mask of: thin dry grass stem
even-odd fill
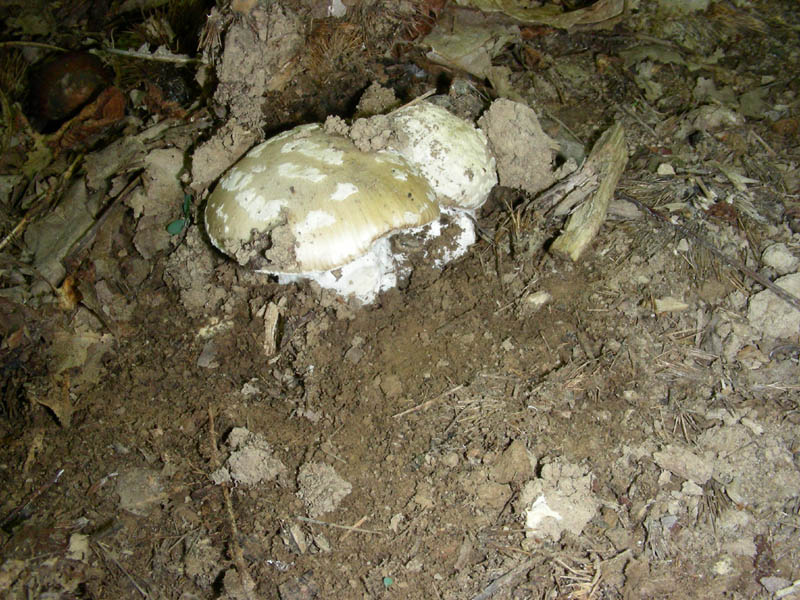
[[[571,391],[585,391],[587,374],[585,370],[588,365],[594,361],[586,361],[579,365],[569,372],[566,377],[564,383],[565,389]]]
[[[369,515],[365,515],[356,522],[356,523],[352,525],[352,528],[346,531],[341,537],[340,542],[342,542],[345,540],[355,531],[369,519]]]
[[[478,373],[478,377],[490,379],[509,381],[519,381],[520,377],[519,375],[504,375],[496,373],[486,373],[482,372]]]
[[[232,19],[231,12],[222,13],[214,6],[207,17],[205,25],[200,33],[198,41],[198,50],[205,55],[206,60],[212,54],[217,52],[221,46],[223,33],[227,28]]]
[[[515,207],[514,202],[510,201],[508,195],[503,195],[502,202],[505,209],[502,217],[495,226],[495,231],[490,243],[494,246],[496,263],[500,264],[499,255],[501,244],[506,237],[508,238],[508,252],[512,257],[517,254],[519,246],[524,240],[527,231],[533,228],[533,217],[529,209],[530,201],[523,201]]]
[[[782,517],[778,521],[779,526],[794,530],[795,531],[800,530],[800,498],[796,497],[785,504],[781,513]]]
[[[526,575],[535,565],[535,559],[532,558],[524,562],[495,580],[480,593],[472,597],[472,600],[488,600],[493,597],[501,590],[515,584],[520,579]]]
[[[724,3],[717,3],[710,7],[709,6],[708,17],[712,22],[717,22],[738,31],[746,31],[758,33],[765,35],[769,29],[765,22],[743,11],[732,4]]]
[[[421,102],[436,93],[436,89],[431,89],[416,97],[404,104],[394,109],[387,114],[391,115],[403,109],[415,105]],[[472,223],[475,223],[474,218]]]
[[[694,337],[697,335],[698,331],[696,328],[688,328],[665,334],[669,339],[679,344],[688,340],[692,342],[694,341]]]
[[[729,272],[727,275],[727,279],[736,290],[745,295],[749,295],[749,292],[744,285],[740,278],[736,277],[734,273]]]
[[[615,107],[625,113],[633,119],[653,138],[660,141],[660,137],[653,127],[644,121],[645,120],[635,112],[622,104],[614,102]]]
[[[777,152],[752,128],[748,132],[748,137],[752,137],[754,139],[764,148],[766,152],[772,156],[777,156]]]
[[[68,183],[71,179],[73,173],[77,167],[83,160],[83,154],[79,154],[59,178],[53,183],[48,186],[46,191],[39,196],[11,232],[6,235],[0,243],[0,252],[12,241],[22,235],[30,224],[37,218],[42,215],[59,202]]]
[[[724,487],[712,478],[708,483],[703,486],[703,494],[701,502],[698,509],[698,521],[705,520],[710,526],[714,535],[717,535],[716,523],[719,517],[725,510],[733,505],[732,501],[725,491]]]
[[[495,316],[509,308],[518,306],[519,302],[525,298],[530,287],[534,285],[538,282],[538,277],[537,277],[527,283],[523,289],[515,299],[507,303],[494,311],[493,315]]]
[[[686,356],[697,362],[704,364],[709,364],[720,358],[719,355],[709,352],[708,352],[696,347],[692,347],[687,349]]]
[[[501,398],[485,397],[473,397],[463,400],[456,401],[456,407],[460,409],[459,415],[453,422],[462,425],[476,424],[505,409],[505,403]],[[468,432],[476,429],[477,425],[463,431]]]
[[[667,360],[657,360],[655,373],[660,374],[669,381],[677,381],[683,379],[687,379],[693,381],[700,381],[704,379],[704,373],[701,369],[685,365],[685,364],[674,362]]]
[[[324,82],[342,70],[350,71],[357,61],[362,60],[358,56],[363,45],[364,39],[359,27],[351,23],[337,23],[325,21],[318,24],[311,33],[306,43],[306,55],[304,64],[312,78]]]
[[[327,522],[315,519],[301,516],[294,517],[298,520],[309,523],[333,528],[346,530],[349,532],[354,532],[378,535],[385,535],[384,532],[372,530],[369,530],[358,527],[359,524],[364,522],[367,518],[366,516],[355,525],[351,526]]]
[[[659,374],[670,381],[685,379],[692,381],[702,381],[705,377],[707,364],[718,357],[711,353],[706,352],[694,346],[694,338],[698,332],[694,329],[681,331],[681,338],[674,339],[669,335],[664,336],[668,342],[662,352],[651,359],[655,369],[654,373]],[[689,340],[692,344],[687,344],[685,340]],[[700,363],[696,365],[691,363]]]
[[[413,407],[392,416],[395,418],[399,418],[418,411],[427,409],[435,403],[456,392],[463,388],[464,384],[454,386],[454,387],[442,393],[435,397]]]
[[[151,598],[151,596],[144,584],[139,582],[131,573],[127,571],[117,558],[109,546],[102,542],[98,541],[93,542],[93,547],[101,549],[100,555],[104,560],[111,563],[128,579],[139,594],[144,598]]]
[[[750,278],[771,291],[796,309],[800,311],[800,298],[778,286],[761,274],[747,267],[743,262],[724,253],[704,237],[692,230],[691,226],[674,222],[669,218],[636,198],[620,192],[619,196],[635,205],[650,218],[673,229],[678,233],[690,236],[696,243],[702,246],[719,260]]]
[[[509,233],[512,244],[515,244],[519,238],[522,226],[522,215],[520,209],[515,210],[511,205],[507,198],[504,198],[504,202],[508,215],[506,222],[512,224]]]
[[[496,550],[500,553],[510,557],[516,557],[523,556],[529,558],[535,556],[530,552],[526,551],[514,546],[503,545],[493,541],[488,541],[486,545]],[[519,531],[524,532],[524,529]]]
[[[556,557],[554,561],[566,570],[567,574],[559,576],[559,581],[565,585],[569,591],[569,598],[577,600],[591,600],[595,598],[602,578],[602,570],[599,558],[595,557],[593,563],[578,566],[574,568]]]
[[[699,433],[700,429],[692,413],[700,414],[696,411],[687,410],[682,404],[677,404],[673,409],[671,435],[676,436],[680,431],[685,442],[693,445],[695,442],[695,436]],[[664,410],[662,409],[661,414],[662,424],[665,430],[668,429],[664,423]]]
[[[20,97],[23,91],[27,66],[21,51],[9,48],[0,52],[0,91],[12,102]],[[8,126],[8,122],[3,124]]]
[[[172,46],[175,39],[175,34],[172,28],[167,12],[164,8],[157,8],[148,17],[141,22],[135,25],[130,33],[141,41],[146,42],[156,47],[163,46],[173,51],[178,50]]]
[[[800,385],[793,385],[780,382],[775,382],[768,384],[757,384],[753,385],[751,389],[756,390],[764,390],[787,391],[800,390]]]

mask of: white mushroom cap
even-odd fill
[[[400,154],[425,177],[438,196],[441,203],[466,210],[473,210],[482,205],[497,182],[495,161],[484,133],[472,124],[460,118],[441,107],[423,101],[400,109],[390,114],[395,137],[388,145]]]
[[[367,252],[376,240],[398,230],[423,225],[439,217],[439,209],[429,185],[399,156],[391,152],[365,153],[358,151],[352,142],[343,136],[327,133],[317,124],[300,126],[270,139],[254,148],[225,175],[209,198],[205,212],[206,229],[213,244],[242,264],[270,273],[309,273],[327,271],[346,264]]]

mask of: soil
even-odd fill
[[[633,6],[608,29],[564,31],[516,24],[516,45],[493,56],[493,64],[508,67],[508,82],[562,149],[552,171],[589,153],[594,140],[617,121],[624,125],[629,159],[604,223],[588,250],[577,262],[546,252],[563,223],[536,199],[514,154],[514,187],[497,186],[476,216],[481,239],[462,257],[442,268],[420,261],[401,285],[364,307],[304,282],[285,285],[247,270],[213,249],[202,230],[202,201],[219,175],[265,133],[331,114],[352,118],[359,94],[376,80],[407,102],[447,75],[468,91],[447,96],[462,107],[493,92],[485,80],[388,52],[393,36],[433,24],[370,2],[324,24],[336,34],[312,33],[312,13],[290,3],[232,17],[228,36],[208,52],[221,82],[210,102],[228,117],[171,130],[168,148],[151,148],[145,125],[127,143],[147,174],[135,195],[111,207],[85,260],[81,300],[68,311],[9,292],[0,307],[4,317],[0,592],[7,598],[543,598],[800,598],[800,310],[764,287],[773,280],[798,294],[800,162],[797,7],[769,0],[666,15],[656,6]],[[164,235],[163,224],[180,217],[184,190],[195,193],[191,224],[178,235]],[[338,62],[319,47],[322,40],[340,50]],[[633,197],[654,208],[663,220],[626,199]],[[27,271],[15,284],[27,290],[34,282]],[[296,54],[305,36],[316,45]],[[108,182],[122,173],[103,166]],[[529,168],[542,169],[538,153]]]

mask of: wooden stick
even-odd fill
[[[394,418],[398,418],[417,411],[426,409],[427,408],[439,400],[459,390],[465,386],[461,384],[450,389],[433,398],[426,401],[414,407],[393,415]]]
[[[535,564],[535,559],[531,559],[524,562],[499,578],[494,581],[478,595],[473,596],[472,600],[487,600],[499,592],[502,588],[513,584],[524,576]]]
[[[248,570],[239,541],[239,532],[233,507],[230,491],[227,486],[222,486],[226,509],[231,529],[231,554],[238,573],[243,592],[247,600],[252,598],[250,593],[255,587],[254,581]],[[221,464],[216,438],[213,409],[209,405],[208,409],[209,423],[209,431],[212,453],[211,461],[214,468],[218,468]]]
[[[12,522],[20,514],[53,485],[56,484],[65,470],[60,468],[55,475],[41,486],[22,503],[8,513],[0,522],[0,527],[3,527]]]
[[[598,183],[597,188],[593,195],[572,213],[565,226],[564,231],[551,245],[551,251],[558,254],[566,255],[574,261],[577,261],[596,236],[605,220],[609,204],[628,159],[623,126],[617,123],[605,131],[596,143],[581,170],[590,173],[594,173]]]

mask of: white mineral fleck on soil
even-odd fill
[[[543,465],[541,471],[541,477],[527,482],[523,487],[519,501],[519,510],[523,513],[526,526],[526,535],[529,539],[545,537],[557,542],[566,531],[578,536],[588,522],[594,517],[600,505],[599,501],[591,491],[592,474],[586,467],[569,463],[558,458]]]

